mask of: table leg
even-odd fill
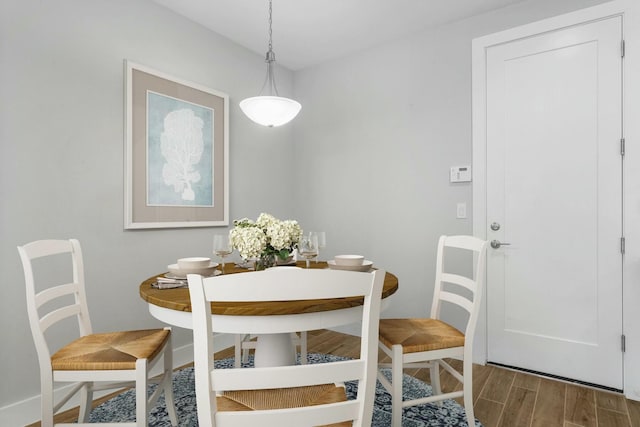
[[[295,349],[289,333],[283,334],[268,334],[258,335],[257,340],[255,353],[254,364],[257,367],[281,366],[292,365],[296,364],[296,358]]]

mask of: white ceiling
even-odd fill
[[[526,0],[273,0],[273,48],[278,63],[292,70],[297,70],[364,49],[425,29],[434,27],[483,13]],[[152,0],[206,27],[263,56],[268,48],[268,0]]]

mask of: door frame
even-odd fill
[[[640,249],[634,235],[640,235],[640,221],[632,221],[640,216],[640,183],[640,163],[640,154],[629,149],[630,141],[640,141],[640,126],[631,119],[640,117],[640,83],[625,80],[625,75],[640,75],[640,60],[633,57],[632,53],[640,55],[640,48],[627,43],[625,58],[623,62],[623,131],[627,144],[623,169],[624,182],[623,193],[623,228],[626,241],[626,250],[623,259],[623,331],[627,340],[626,351],[623,355],[623,389],[627,398],[640,400],[640,366],[634,366],[631,361],[640,359],[640,325],[640,314],[634,301],[640,301]],[[623,24],[623,39],[637,40],[640,33],[640,6],[626,0],[615,0],[610,2],[477,38],[472,41],[472,125],[473,235],[487,239],[486,167],[486,50],[493,46],[555,30],[615,16],[621,16]],[[484,297],[476,331],[473,362],[483,364],[487,363],[488,345],[487,322],[487,298]],[[624,286],[636,282],[636,287]]]

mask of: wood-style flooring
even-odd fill
[[[496,367],[474,365],[474,404],[475,414],[485,427],[640,427],[640,402],[625,399],[622,395],[575,385]],[[358,357],[360,342],[359,338],[328,330],[310,331],[308,337],[308,351],[348,357]],[[458,387],[458,383],[444,371],[441,376],[443,391],[449,391]],[[68,411],[56,417],[56,422],[73,422],[77,420],[77,409]],[[429,373],[427,369],[405,371],[424,381],[429,383]],[[216,358],[233,357],[233,347],[216,353]],[[41,423],[34,423],[27,427],[39,427]],[[96,405],[102,402],[105,398],[95,402]]]
[[[474,365],[473,379],[474,383],[474,405],[475,415],[485,427],[640,427],[640,402],[625,399],[623,395],[601,391],[492,366]],[[309,351],[354,357],[359,353],[359,338],[348,336],[331,331],[322,330],[308,333]],[[445,392],[460,389],[459,383],[444,370],[441,374],[442,387]],[[405,372],[429,383],[429,373],[428,368]],[[451,360],[450,363],[459,369],[461,364]],[[379,360],[384,361],[384,356],[381,352]],[[461,405],[463,400],[457,399]]]

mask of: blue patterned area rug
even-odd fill
[[[467,427],[466,419],[463,407],[453,400],[445,400],[440,406],[429,404],[410,407],[403,410],[402,427]],[[173,378],[174,396],[180,427],[193,427],[198,426],[194,385],[194,368],[185,368],[175,373]],[[115,397],[95,408],[92,412],[90,418],[90,422],[122,422],[135,420],[135,393],[132,389]],[[391,398],[382,385],[378,382],[376,388],[376,393],[372,427],[389,427],[391,423]],[[431,388],[428,384],[404,374],[403,383],[404,396],[410,398],[422,397],[431,395]],[[149,426],[156,427],[171,427],[166,408],[163,395],[161,395],[156,406],[150,410]],[[319,363],[345,359],[337,356],[319,354],[309,354],[309,363]],[[217,368],[233,368],[233,358],[215,361]],[[346,383],[347,398],[355,398],[357,390],[357,385],[350,383]],[[476,420],[475,427],[482,427],[481,423]],[[246,367],[253,365],[251,359]],[[389,378],[389,373],[386,369],[385,375]]]

